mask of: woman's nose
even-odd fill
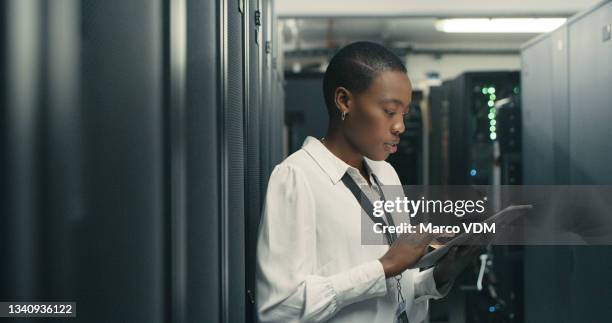
[[[402,118],[395,122],[394,123],[391,130],[394,135],[398,135],[398,136],[405,132],[405,130],[404,119]]]

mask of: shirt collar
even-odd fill
[[[302,147],[315,161],[330,178],[334,185],[341,180],[348,168],[352,167],[329,151],[321,141],[309,135],[305,140]],[[365,157],[364,158],[367,172],[373,174],[380,182],[380,171],[379,162],[374,161]]]

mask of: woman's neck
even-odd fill
[[[342,134],[332,131],[328,131],[327,135],[322,142],[333,154],[345,162],[349,165],[359,170],[362,175],[366,178],[367,177],[364,165],[364,159],[362,154],[350,143],[346,139]]]

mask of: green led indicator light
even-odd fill
[[[491,108],[490,111],[490,113],[495,114],[496,114],[496,109],[495,108]]]
[[[489,100],[488,102],[488,106],[491,107],[495,106],[494,105],[494,101]]]
[[[514,87],[513,92],[516,94],[520,93],[519,92],[519,87]]]
[[[494,132],[492,133],[496,132],[496,127],[495,126],[491,126],[490,128],[490,132]]]
[[[491,140],[495,140],[497,137],[496,133],[492,133],[491,132],[490,137]]]
[[[494,87],[490,87],[489,89],[488,87],[488,93],[491,94],[495,94],[495,89]]]
[[[490,100],[495,100],[496,99],[496,95],[495,94],[491,94],[489,97]]]
[[[490,120],[490,124],[491,126],[495,126],[496,124],[496,120]]]
[[[496,116],[492,113],[489,113],[488,116],[489,119],[494,119],[495,117]]]
[[[485,96],[488,92],[488,88],[484,87],[482,88],[482,92]]]

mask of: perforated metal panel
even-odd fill
[[[244,220],[244,195],[245,179],[244,164],[245,160],[244,145],[243,56],[242,19],[238,1],[228,1],[224,3],[226,7],[226,18],[224,34],[225,44],[225,83],[223,113],[223,140],[222,144],[224,163],[223,169],[225,180],[223,191],[224,208],[222,214],[224,218],[223,239],[224,243],[225,271],[226,275],[223,279],[226,286],[222,286],[222,291],[226,293],[226,299],[224,304],[225,322],[243,322],[245,318],[245,279]]]
[[[256,320],[256,311],[254,306],[255,288],[256,245],[262,198],[261,189],[260,137],[261,101],[261,25],[261,11],[256,0],[249,0],[245,9],[245,30],[248,36],[244,38],[246,47],[245,60],[248,73],[245,77],[248,88],[247,103],[245,109],[245,131],[246,155],[245,215],[245,246],[247,305],[247,322]]]
[[[165,197],[163,173],[164,169],[163,130],[163,94],[159,92],[163,87],[162,71],[163,56],[163,7],[161,1],[140,0],[130,1],[113,0],[109,1],[83,1],[82,6],[82,101],[83,135],[84,211],[74,225],[79,263],[78,268],[79,321],[86,322],[135,321],[162,322],[165,305],[163,280],[164,268],[163,219]],[[114,311],[99,311],[102,302]]]
[[[220,210],[220,182],[221,178],[219,144],[219,122],[222,111],[220,107],[220,43],[218,26],[220,22],[218,15],[220,1],[198,0],[187,0],[187,34],[186,105],[186,166],[187,252],[186,274],[187,280],[185,322],[221,322],[221,300],[219,296],[221,289],[221,269],[219,265],[221,261],[220,228],[221,223]]]

